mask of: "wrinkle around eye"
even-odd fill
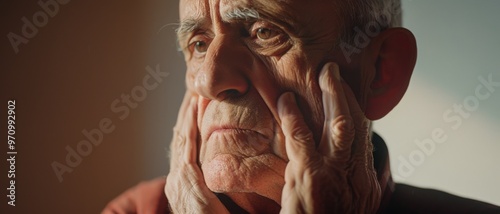
[[[189,39],[186,49],[185,49],[188,53],[190,57],[188,58],[193,59],[199,59],[204,57],[207,51],[210,44],[211,38],[205,35],[201,34],[202,35],[196,35]]]
[[[248,30],[250,35],[246,42],[249,48],[258,54],[262,55],[271,56],[277,56],[285,53],[292,45],[291,39],[289,35],[286,30],[275,23],[270,21],[264,20],[259,20],[250,24]]]
[[[247,41],[247,44],[250,49],[258,54],[268,56],[279,56],[285,54],[293,45],[293,43],[291,39],[284,35],[280,35],[264,41],[257,39],[252,39],[249,41]]]

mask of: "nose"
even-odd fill
[[[222,35],[214,38],[207,50],[203,64],[195,76],[194,85],[195,90],[202,96],[208,99],[215,100],[223,100],[229,97],[240,96],[244,94],[248,91],[249,85],[248,79],[245,71],[251,68],[251,57],[248,53],[248,49],[244,45],[240,44],[236,41],[233,41],[230,37]]]

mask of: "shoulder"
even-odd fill
[[[491,213],[500,214],[500,207],[494,205],[479,201],[461,197],[437,190],[420,188],[403,184],[399,184],[393,183],[391,176],[389,156],[387,146],[381,137],[375,133],[372,133],[373,152],[374,162],[374,166],[377,172],[379,182],[383,191],[382,202],[380,206],[379,213],[396,213],[400,214],[417,213],[423,213],[427,214],[432,213]]]
[[[492,213],[500,214],[500,207],[494,205],[479,201],[461,197],[437,190],[420,188],[403,184],[396,184],[395,189],[391,197],[386,213],[481,213],[485,214]]]

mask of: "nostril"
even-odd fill
[[[224,99],[228,98],[232,98],[237,97],[242,95],[244,93],[242,93],[236,89],[229,89],[224,91],[219,95],[219,96]]]

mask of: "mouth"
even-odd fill
[[[207,136],[203,142],[203,145],[208,149],[205,150],[207,156],[213,158],[224,154],[247,158],[248,157],[258,156],[271,151],[271,135],[260,130],[251,129],[234,126],[224,125],[226,126],[211,126]]]
[[[269,141],[271,138],[272,134],[272,130],[270,129],[265,129],[255,130],[257,129],[244,128],[232,125],[223,125],[221,126],[213,126],[208,129],[208,138],[209,138],[214,134],[222,134],[226,133],[239,134],[257,134],[262,140]]]

